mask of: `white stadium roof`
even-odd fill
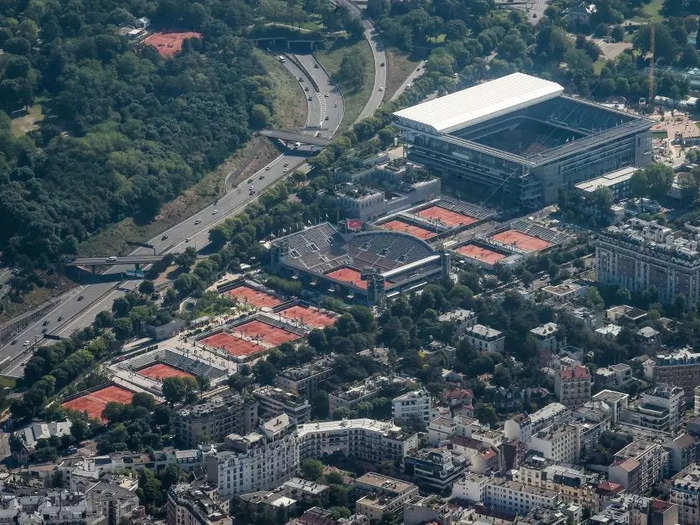
[[[560,96],[564,90],[560,84],[521,73],[514,73],[454,93],[395,112],[395,116],[427,127],[436,133],[447,133],[497,117]]]

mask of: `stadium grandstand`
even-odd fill
[[[408,151],[408,157],[443,175],[477,185],[485,195],[503,194],[508,202],[527,209],[557,202],[560,189],[573,187],[578,183],[627,166],[645,166],[651,162],[651,120],[564,95],[562,87],[557,83],[520,73],[515,73],[395,112],[393,117]]]
[[[380,303],[386,296],[392,296],[405,290],[419,288],[429,280],[436,279],[449,272],[450,255],[437,253],[428,243],[404,232],[376,230],[361,232],[342,232],[328,222],[317,225],[272,241],[273,264],[280,270],[284,270],[294,276],[305,278],[311,286],[324,284],[329,292],[340,291],[349,298],[372,304]]]

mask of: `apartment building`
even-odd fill
[[[232,520],[229,516],[229,506],[228,501],[220,499],[215,489],[205,484],[196,482],[191,484],[187,483],[179,483],[172,486],[168,491],[166,507],[166,525],[232,525]]]
[[[288,368],[278,373],[275,379],[276,385],[298,396],[309,399],[318,392],[319,386],[329,379],[333,372],[332,365],[333,357],[319,359],[300,367]]]
[[[549,322],[531,329],[530,333],[534,339],[538,351],[541,352],[558,353],[560,349],[566,346],[566,338],[561,336],[558,325],[553,322]]]
[[[498,477],[490,477],[480,474],[468,473],[454,483],[452,493],[453,497],[475,503],[480,502],[490,510],[515,515],[524,515],[536,508],[554,508],[560,500],[557,493],[550,490],[528,485],[515,481],[511,481]]]
[[[253,430],[258,422],[258,403],[254,401],[245,399],[239,394],[232,392],[208,398],[204,403],[181,409],[175,412],[173,419],[176,437],[181,446],[188,447],[195,447],[199,444],[221,442],[228,434],[235,433],[247,434]]]
[[[463,336],[466,332],[469,329],[475,325],[477,320],[476,314],[474,311],[465,309],[455,309],[455,310],[442,314],[437,318],[441,322],[450,323],[454,325],[455,329],[455,334],[459,337]]]
[[[629,403],[627,408],[622,410],[620,414],[621,421],[634,425],[665,432],[675,432],[680,425],[684,406],[684,392],[682,388],[663,384],[659,384],[649,393],[642,393],[638,399]]]
[[[399,423],[411,421],[415,421],[419,422],[424,426],[428,425],[432,418],[432,400],[430,394],[424,387],[420,389],[411,391],[396,397],[392,401],[392,417],[395,423]]]
[[[253,390],[252,394],[259,405],[260,418],[270,418],[282,414],[288,414],[291,424],[300,424],[309,421],[311,413],[311,406],[308,400],[297,395],[277,387],[266,385]]]
[[[596,385],[600,388],[624,388],[629,382],[633,380],[632,368],[628,365],[624,363],[619,363],[605,367],[601,367],[596,370],[595,375],[595,379]]]
[[[405,472],[412,477],[418,486],[431,492],[443,494],[449,494],[452,485],[466,469],[469,462],[467,457],[444,448],[423,448],[412,452],[405,459]]]
[[[504,349],[505,337],[502,332],[487,326],[480,324],[476,324],[464,330],[464,338],[475,350],[482,352],[503,352]]]
[[[607,405],[610,410],[610,418],[613,425],[617,424],[620,419],[621,414],[623,410],[627,409],[629,402],[629,394],[619,392],[612,390],[602,390],[593,396],[592,400],[595,402],[601,402]]]
[[[548,427],[534,434],[530,440],[528,449],[537,451],[546,458],[555,462],[570,463],[575,463],[579,460],[580,453],[579,429],[576,426],[568,424],[561,424]]]
[[[545,489],[558,493],[565,503],[578,505],[593,510],[598,509],[598,498],[595,485],[597,477],[576,468],[556,464],[539,456],[529,456],[518,468],[511,471],[513,481],[529,486]]]
[[[630,493],[637,494],[644,494],[656,484],[667,476],[669,465],[669,452],[661,445],[647,440],[636,439],[614,455],[612,464],[608,470],[608,476],[610,481],[618,483]]]
[[[596,254],[596,277],[602,283],[622,286],[633,292],[656,289],[662,302],[673,303],[677,297],[684,296],[690,305],[697,304],[700,294],[700,256],[697,239],[687,239],[681,236],[679,230],[674,230],[655,221],[647,221],[637,218],[633,218],[620,225],[611,226],[601,232],[595,242]]]
[[[297,431],[299,447],[299,455],[302,461],[307,458],[317,458],[336,452],[340,452],[347,456],[352,456],[364,461],[378,463],[385,461],[403,461],[408,452],[418,447],[418,438],[416,434],[408,434],[399,427],[390,422],[363,418],[337,421],[328,421],[304,424],[297,427]]]
[[[678,506],[679,512],[679,522],[684,525],[700,525],[700,465],[695,463],[688,466],[672,478],[671,482],[669,502]]]
[[[204,459],[208,482],[216,487],[221,498],[230,498],[237,494],[272,489],[293,477],[299,465],[299,450],[298,439],[288,415],[282,414],[261,424],[257,430],[244,436],[234,434],[227,437],[224,450],[218,451],[213,447],[205,454]]]
[[[583,456],[586,451],[595,447],[598,443],[603,433],[610,430],[612,411],[608,405],[600,401],[589,401],[574,411],[574,419],[570,424],[578,428],[580,452]]]
[[[566,422],[571,419],[572,413],[567,407],[560,403],[551,403],[531,414],[520,414],[506,421],[504,427],[505,436],[509,439],[516,439],[524,443],[528,443],[533,434],[545,428],[554,424]]]
[[[362,496],[356,501],[355,508],[356,513],[366,515],[371,521],[376,523],[387,517],[399,515],[403,510],[404,505],[413,497],[418,495],[418,487],[411,483],[372,472],[369,472],[356,479],[354,490]]]
[[[700,383],[700,353],[694,352],[688,348],[684,348],[674,352],[662,354],[657,354],[654,359],[653,378],[658,383],[663,383],[683,388],[687,403],[692,400],[694,390]]]
[[[582,405],[591,399],[591,376],[588,368],[582,365],[569,366],[562,367],[555,377],[555,393],[560,403],[571,408],[575,408]]]
[[[401,392],[415,387],[416,383],[412,379],[396,376],[373,376],[357,382],[348,387],[342,388],[329,393],[329,416],[334,417],[336,411],[340,409],[351,410],[355,408],[361,403],[372,399],[380,395],[381,392],[388,389]]]

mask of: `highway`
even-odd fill
[[[338,0],[339,4],[343,6],[353,15],[361,18],[362,23],[365,28],[364,35],[371,48],[374,62],[374,69],[375,71],[373,89],[367,102],[355,121],[355,123],[372,116],[382,103],[384,97],[386,86],[386,81],[387,57],[382,43],[377,40],[375,28],[369,20],[363,19],[361,10],[349,0]]]
[[[425,69],[426,61],[422,59],[419,63],[399,87],[391,97],[390,101],[396,100],[407,88],[411,86],[413,82],[419,78],[425,73]]]
[[[108,265],[108,266],[129,264],[127,265],[138,264],[151,264],[159,261],[163,259],[163,255],[139,255],[135,254],[122,257],[111,257],[106,256],[102,257],[79,257],[64,263],[64,266],[97,266]]]
[[[79,286],[61,296],[58,305],[17,335],[11,342],[0,348],[0,370],[2,374],[20,376],[33,348],[42,342],[44,333],[65,337],[77,330],[89,326],[100,311],[110,310],[115,299],[138,287],[140,280],[127,280],[122,282],[100,283]],[[157,254],[182,252],[189,245],[199,250],[208,244],[208,231],[229,217],[241,211],[269,187],[305,163],[309,150],[303,147],[296,151],[290,150],[280,155],[262,169],[238,185],[231,187],[231,173],[227,178],[227,193],[189,218],[163,232],[149,241],[155,248]],[[297,55],[299,60],[321,88],[319,93],[305,92],[308,133],[314,134],[318,131],[320,136],[331,137],[338,129],[343,113],[342,97],[333,86],[321,67],[314,67],[315,59],[309,55]],[[133,269],[133,265],[114,265],[105,271],[110,274],[119,274]],[[298,79],[305,74],[289,60],[283,65]],[[128,254],[133,257],[153,255],[153,249],[139,248]],[[251,185],[255,193],[250,196],[249,189]],[[307,80],[301,82],[303,87],[309,84]]]

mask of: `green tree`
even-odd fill
[[[164,379],[162,383],[162,390],[163,396],[169,404],[174,404],[183,400],[185,396],[187,388],[181,377],[170,377]]]
[[[307,459],[301,464],[301,469],[303,478],[309,480],[313,481],[317,481],[321,479],[323,472],[324,467],[323,463],[318,460],[312,459]]]

